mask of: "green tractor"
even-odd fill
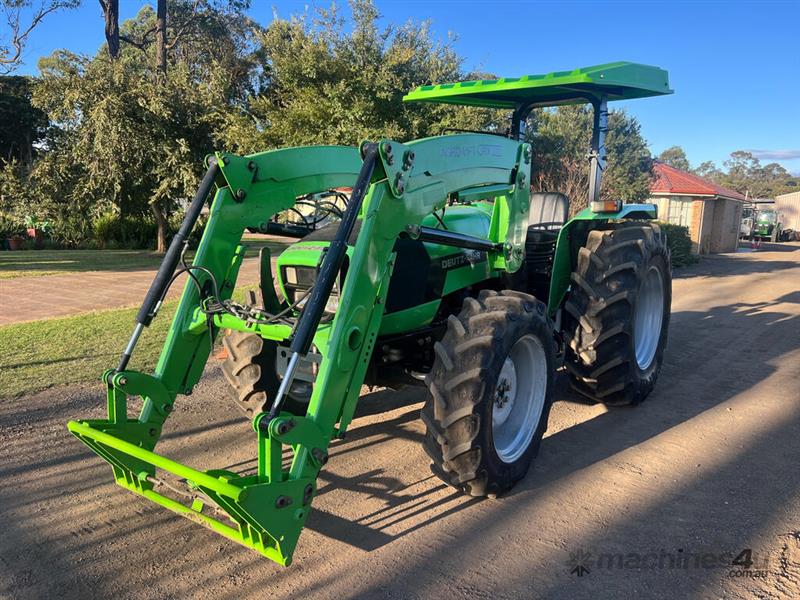
[[[760,239],[765,239],[774,242],[781,241],[782,225],[779,213],[772,207],[758,208],[757,207],[752,232],[752,237]]]
[[[421,415],[427,431],[424,445],[436,474],[446,483],[475,496],[499,496],[526,475],[546,430],[556,373],[563,364],[574,388],[589,400],[617,406],[639,404],[652,391],[661,368],[670,314],[672,269],[665,237],[654,222],[656,206],[600,200],[600,183],[606,160],[607,101],[671,94],[665,70],[621,62],[540,76],[423,86],[405,96],[407,102],[434,102],[508,109],[512,116],[509,134],[463,133],[405,142],[386,140],[349,147],[288,148],[242,157],[219,152],[208,159],[208,170],[138,314],[135,329],[116,369],[106,371],[108,419],[72,421],[67,427],[112,466],[116,483],[262,553],[279,564],[288,565],[317,491],[317,477],[327,460],[330,441],[345,436],[364,385],[426,385],[430,393]],[[153,451],[178,395],[189,395],[200,379],[216,338],[226,329],[224,373],[234,388],[238,405],[250,415],[258,445],[257,469],[248,475],[223,469],[197,470],[161,456]],[[568,199],[562,193],[530,193],[531,146],[523,141],[525,117],[535,107],[587,103],[595,107],[590,159],[589,207],[569,220]],[[270,253],[262,250],[260,295],[244,305],[230,301],[244,253],[241,238],[245,228],[263,229],[302,199],[338,194],[345,187],[353,188],[337,217],[288,248],[277,259],[275,277]],[[154,375],[127,369],[141,331],[154,319],[170,285],[184,272],[189,277]],[[214,194],[207,226],[192,264],[184,262],[185,243],[211,190]],[[143,398],[141,414],[129,417],[127,399]]]

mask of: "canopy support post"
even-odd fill
[[[509,133],[509,138],[516,141],[522,141],[525,136],[526,128],[526,120],[532,109],[532,105],[518,105],[513,111],[511,119],[511,127]]]
[[[591,144],[589,155],[590,168],[589,179],[589,191],[588,196],[590,205],[595,202],[599,202],[602,177],[602,173],[605,169],[607,156],[605,144],[605,139],[608,128],[608,119],[607,96],[602,96],[592,102],[594,111],[593,118],[593,128]]]

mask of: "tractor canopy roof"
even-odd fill
[[[530,75],[517,78],[505,78],[494,80],[481,80],[420,86],[403,97],[405,102],[432,102],[495,108],[540,107],[573,104],[583,104],[605,96],[609,100],[619,100],[671,94],[667,71],[657,67],[627,62],[616,62],[568,71],[561,71],[540,75]]]

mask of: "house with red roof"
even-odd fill
[[[688,227],[693,244],[693,251],[698,254],[725,252],[735,252],[738,244],[743,205],[746,201],[745,196],[734,190],[729,189],[695,175],[657,161],[654,166],[654,178],[651,184],[651,197],[649,201],[657,205],[659,220]]]

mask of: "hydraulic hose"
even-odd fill
[[[154,310],[162,296],[165,288],[176,269],[183,249],[184,242],[190,234],[199,217],[206,199],[212,188],[218,171],[217,160],[213,158],[193,200],[186,211],[184,219],[178,231],[173,238],[136,318],[137,323],[148,327],[154,316]]]

